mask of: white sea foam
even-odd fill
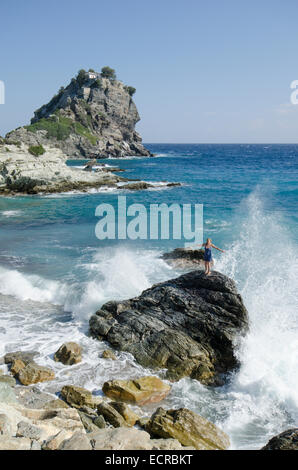
[[[22,211],[20,210],[7,210],[5,211],[1,211],[0,213],[2,216],[9,217],[15,217],[21,214]]]
[[[250,432],[259,431],[264,442],[265,437],[283,431],[286,423],[298,421],[298,380],[297,376],[298,350],[297,336],[298,332],[298,292],[297,285],[298,271],[297,252],[281,221],[277,221],[277,216],[266,211],[263,206],[261,195],[257,192],[250,196],[246,202],[247,217],[242,226],[239,238],[226,253],[217,264],[217,269],[236,279],[249,314],[250,322],[250,331],[245,340],[239,353],[242,366],[235,379],[231,392],[234,403],[225,425],[236,443],[246,447]]]

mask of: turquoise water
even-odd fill
[[[96,218],[95,209],[101,203],[109,203],[116,207],[118,195],[127,196],[127,204],[140,203],[148,207],[153,203],[204,204],[204,236],[210,236],[215,244],[225,249],[225,254],[215,254],[215,267],[235,279],[249,312],[252,329],[237,352],[243,365],[229,386],[213,390],[187,379],[175,384],[166,406],[187,406],[217,423],[231,436],[232,448],[259,448],[273,435],[297,423],[298,388],[297,373],[298,352],[297,341],[298,320],[297,315],[297,194],[298,145],[179,145],[153,144],[148,146],[157,156],[153,158],[137,158],[103,161],[125,169],[121,176],[155,182],[171,181],[182,182],[183,186],[134,192],[110,191],[87,194],[72,194],[0,198],[0,352],[17,349],[39,349],[41,362],[55,368],[57,380],[42,387],[56,394],[66,382],[79,384],[97,392],[108,378],[129,377],[146,373],[129,355],[122,353],[112,365],[98,357],[99,351],[106,347],[86,336],[89,316],[106,300],[130,298],[156,282],[174,277],[179,273],[159,259],[161,252],[184,244],[184,240],[98,240],[95,235]],[[52,355],[61,343],[67,340],[79,340],[85,347],[84,362],[70,368],[54,363]],[[70,160],[69,165],[82,166],[84,162]]]

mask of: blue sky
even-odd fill
[[[100,70],[105,64],[115,68],[119,79],[137,89],[135,100],[142,119],[137,127],[145,142],[298,142],[298,106],[290,103],[290,83],[298,77],[298,0],[260,0],[256,1],[230,0],[203,1],[199,0],[115,0],[111,1],[93,0],[50,0],[11,0],[2,3],[0,37],[1,43],[0,80],[4,81],[6,89],[6,103],[0,106],[0,136],[18,126],[28,123],[35,110],[45,103],[82,68]]]

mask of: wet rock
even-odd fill
[[[116,356],[112,350],[104,350],[102,354],[102,357],[106,359],[109,359],[116,360]]]
[[[91,408],[96,408],[101,401],[100,397],[95,397],[90,391],[84,388],[71,385],[67,385],[62,388],[61,393],[62,396],[70,406],[72,406],[76,408],[80,408],[84,406],[87,406]]]
[[[134,426],[136,423],[140,418],[127,404],[120,402],[111,402],[108,404],[112,407],[122,416],[126,423],[130,426]]]
[[[230,445],[228,436],[216,426],[212,423],[193,412],[185,408],[174,410],[165,410],[162,408],[158,408],[149,421],[146,426],[146,431],[152,435],[164,438],[172,438],[176,439],[185,446],[192,446],[199,450],[226,450]]]
[[[130,300],[117,302],[113,301],[107,303],[90,318],[90,330],[92,335],[100,340],[106,340],[116,349],[130,352],[143,367],[168,368],[167,377],[172,380],[177,380],[187,375],[208,385],[222,385],[226,379],[226,374],[239,366],[235,348],[240,337],[248,331],[248,316],[241,297],[237,291],[234,281],[222,274],[215,271],[208,277],[200,270],[196,270],[172,280],[157,284],[143,292],[140,296]]]
[[[69,342],[65,343],[58,349],[54,355],[54,360],[58,362],[61,362],[66,365],[71,365],[76,364],[82,361],[82,347],[76,343],[74,342]]]
[[[130,183],[120,186],[120,189],[133,190],[142,190],[155,187],[151,184],[146,182],[140,181],[141,182]]]
[[[182,269],[190,268],[194,269],[199,267],[204,268],[204,250],[199,250],[183,248],[177,248],[172,251],[168,253],[165,253],[160,257],[172,266],[179,268],[184,268]]]
[[[131,380],[116,380],[105,382],[103,386],[103,392],[110,398],[130,403],[135,403],[141,405],[158,402],[164,399],[170,391],[171,387],[156,376],[147,376]]]
[[[89,440],[86,435],[80,432],[75,432],[71,438],[63,441],[59,448],[59,450],[92,450],[92,447]]]
[[[298,428],[294,428],[285,431],[269,440],[269,442],[260,450],[298,450]]]
[[[52,381],[55,377],[54,371],[47,367],[41,366],[33,362],[30,362],[23,368],[18,372],[17,377],[21,384],[26,385],[34,384],[39,382]]]

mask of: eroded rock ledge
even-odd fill
[[[158,187],[158,183],[153,185],[144,181],[131,181],[115,174],[114,169],[108,171],[106,167],[100,166],[94,171],[84,171],[80,169],[67,166],[67,156],[59,149],[47,146],[42,149],[43,153],[37,156],[30,154],[30,147],[23,144],[17,145],[0,145],[0,195],[23,194],[56,193],[75,191],[82,192],[86,192],[92,189],[112,188],[124,190],[140,190]],[[168,186],[176,185],[180,183],[168,183]],[[164,183],[160,185],[164,188]]]
[[[218,272],[213,272],[211,276],[206,276],[202,271],[196,270],[169,281],[157,284],[146,290],[138,297],[120,302],[112,301],[105,304],[90,319],[90,333],[100,340],[106,340],[118,350],[130,352],[142,366],[157,368],[167,368],[167,378],[175,380],[188,376],[208,385],[220,385],[224,383],[227,373],[239,366],[234,347],[240,336],[248,330],[248,318],[245,306],[233,280]]]

